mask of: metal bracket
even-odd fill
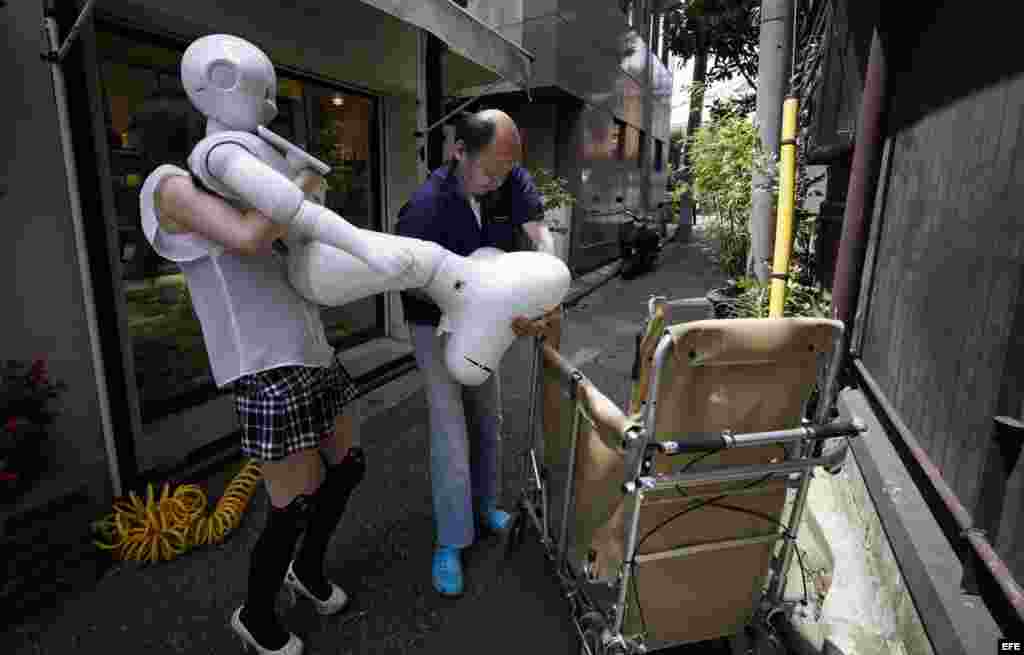
[[[655,489],[655,480],[649,476],[641,476],[635,480],[624,483],[623,488],[624,493],[629,494],[639,493],[642,494],[646,491]]]
[[[422,131],[414,131],[414,136],[418,139],[424,138],[433,130],[447,121],[453,116],[463,111],[463,109],[489,93],[491,89],[507,81],[500,77],[498,80],[488,85],[476,96],[467,100],[450,112]],[[527,94],[529,98],[528,90]]]
[[[63,43],[57,51],[51,50],[41,54],[40,57],[45,61],[58,64],[63,62],[74,40],[77,36],[85,20],[91,13],[95,5],[96,0],[88,0],[85,4]]]
[[[622,440],[622,446],[623,450],[627,450],[634,444],[640,440],[644,433],[643,429],[637,426],[634,426],[626,430]]]

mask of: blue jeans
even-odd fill
[[[424,377],[429,410],[431,479],[435,525],[439,546],[463,548],[473,543],[475,535],[475,511],[481,513],[497,508],[502,421],[498,370],[485,383],[476,387],[464,387],[454,380],[444,362],[444,348],[447,338],[437,336],[435,326],[409,324],[416,360]]]

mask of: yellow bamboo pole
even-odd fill
[[[796,131],[798,100],[793,97],[785,99],[783,107],[783,120],[780,147],[780,178],[778,199],[774,256],[769,305],[769,318],[782,318],[785,299],[786,285],[786,278],[789,268],[793,237],[793,222],[795,199]]]

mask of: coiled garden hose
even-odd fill
[[[199,485],[189,484],[179,486],[172,490],[169,483],[165,483],[158,498],[152,483],[148,485],[145,502],[132,491],[127,499],[117,500],[113,505],[113,513],[93,523],[94,543],[98,548],[108,551],[118,560],[147,562],[170,561],[197,546],[222,543],[231,531],[238,526],[262,476],[262,471],[258,463],[250,460],[232,480],[219,500],[212,514],[206,515],[208,498]]]

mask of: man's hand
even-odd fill
[[[301,170],[293,181],[302,189],[304,193],[313,198],[315,202],[322,205],[325,204],[325,196],[328,186],[325,178],[309,168],[305,168]]]
[[[288,231],[288,226],[274,223],[256,209],[250,209],[243,212],[242,220],[248,225],[254,234],[252,241],[255,254],[272,254],[274,241],[286,238]]]
[[[532,320],[524,316],[518,316],[513,319],[512,324],[512,330],[518,337],[529,336],[535,337],[542,335],[549,325],[552,320],[559,310],[560,305],[554,305],[545,308],[544,313],[539,319]]]

